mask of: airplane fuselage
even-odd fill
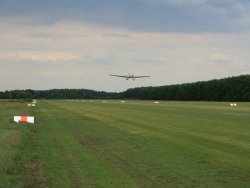
[[[133,74],[129,74],[125,76],[126,80],[131,79],[135,80],[135,79]]]

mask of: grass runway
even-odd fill
[[[39,100],[35,108],[27,107],[27,103],[18,101],[10,101],[0,100],[0,187],[115,187],[141,188],[154,187],[242,187],[250,187],[250,103],[238,103],[238,107],[230,107],[228,102],[174,102],[166,101],[155,104],[151,101],[127,101],[123,103],[118,100]],[[36,125],[12,123],[13,115],[35,115]]]

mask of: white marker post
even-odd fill
[[[34,124],[34,116],[14,116],[14,122],[19,123],[19,122],[30,123]]]

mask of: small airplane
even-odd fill
[[[122,77],[126,79],[126,80],[131,79],[135,80],[137,78],[149,77],[151,76],[135,76],[132,74],[123,75],[119,75],[109,74],[111,76]]]

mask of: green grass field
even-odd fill
[[[0,187],[116,187],[140,188],[155,187],[250,187],[250,103],[238,103],[238,107],[230,107],[228,102],[162,102],[155,104],[151,101],[128,101],[124,103],[120,101],[84,100],[39,100],[35,108],[28,108],[26,102],[10,101],[1,100],[0,108]],[[16,124],[12,122],[13,115],[35,115],[36,125],[26,124]]]

